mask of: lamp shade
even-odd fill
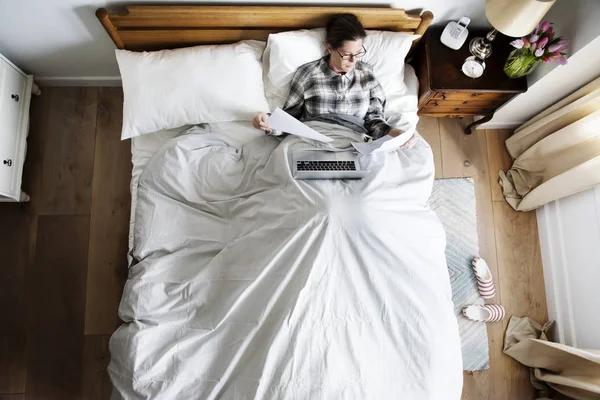
[[[485,12],[489,21],[495,29],[508,36],[517,37],[524,36],[532,32],[537,25],[555,2],[555,0],[486,0]]]

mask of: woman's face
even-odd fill
[[[353,55],[363,53],[363,39],[356,39],[358,40],[344,41],[341,47],[337,49],[333,49],[330,45],[327,45],[327,49],[330,55],[330,62],[332,67],[336,70],[347,73],[353,69],[357,61],[357,57],[353,56],[348,57],[348,59],[344,59],[342,56],[351,54]]]

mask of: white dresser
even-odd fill
[[[39,95],[39,89],[33,82],[33,76],[26,74],[0,54],[0,201],[28,201],[29,197],[21,190],[22,175],[26,152],[26,141],[29,125],[29,110],[32,90]]]

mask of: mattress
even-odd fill
[[[135,212],[137,200],[137,187],[140,175],[148,163],[160,148],[171,139],[187,131],[191,125],[157,132],[132,138],[131,145],[133,170],[130,188],[132,197],[131,206],[129,238],[129,252],[133,245],[133,235],[135,223]],[[393,102],[393,109],[402,111],[402,125],[397,127],[405,129],[416,126],[418,121],[417,110],[419,84],[414,69],[407,63],[404,70],[406,90],[392,98],[387,99],[388,105]],[[209,124],[222,136],[222,140],[231,146],[236,147],[241,146],[265,134],[253,128],[250,121],[239,121],[237,122],[226,122]],[[386,115],[386,119],[397,117],[392,115]]]

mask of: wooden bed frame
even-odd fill
[[[102,7],[96,11],[96,16],[118,48],[137,51],[168,49],[198,45],[231,43],[247,39],[266,40],[269,34],[288,30],[307,29],[325,26],[332,15],[339,13],[354,13],[366,29],[385,30],[412,33],[423,35],[433,18],[433,14],[427,10],[421,15],[408,15],[403,9],[354,7],[312,7],[290,6],[127,6],[125,13],[110,13]],[[413,43],[414,48],[418,40]]]

